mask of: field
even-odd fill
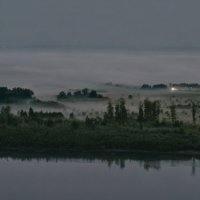
[[[200,127],[199,106],[200,99],[198,90],[171,91],[171,89],[159,90],[142,90],[136,87],[124,85],[103,84],[94,90],[107,98],[89,98],[75,97],[63,100],[56,99],[56,95],[51,99],[39,100],[36,95],[29,100],[15,103],[1,104],[0,123],[0,148],[50,148],[108,150],[136,150],[159,151],[200,151]],[[39,104],[34,103],[36,100]]]

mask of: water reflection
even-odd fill
[[[8,161],[12,160],[29,161],[37,160],[37,162],[43,161],[50,162],[68,161],[85,162],[89,162],[91,163],[99,161],[106,164],[110,168],[113,166],[117,166],[122,170],[126,167],[126,163],[137,162],[145,171],[154,170],[161,170],[162,166],[167,164],[172,167],[176,167],[180,164],[183,164],[191,166],[191,175],[194,176],[196,175],[197,168],[200,168],[200,156],[198,155],[195,156],[191,155],[170,154],[148,153],[143,153],[113,152],[105,152],[71,151],[57,151],[59,150],[53,151],[40,151],[36,152],[28,151],[17,151],[0,151],[0,158]]]
[[[200,160],[198,156],[166,154],[135,153],[91,152],[72,152],[54,151],[48,152],[40,151],[34,153],[26,150],[22,152],[10,151],[4,152],[0,151],[0,197],[4,200],[42,200],[46,199],[50,200],[61,199],[80,200],[84,199],[91,200],[119,200],[123,199],[128,200],[144,200],[148,199],[157,200],[186,200],[190,199],[195,200],[199,200],[200,191],[199,193],[200,174],[198,173],[200,168]]]

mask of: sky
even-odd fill
[[[113,48],[156,47],[200,47],[200,28],[199,24],[200,14],[199,10],[200,4],[200,0],[0,0],[0,47],[9,46],[13,47],[34,46],[55,46],[78,47],[85,47],[104,48],[109,47]]]

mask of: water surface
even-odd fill
[[[130,200],[144,200],[148,199],[159,200],[189,200],[198,200],[200,193],[199,189],[200,177],[200,159],[189,156],[180,156],[148,154],[121,154],[108,154],[75,153],[64,155],[36,155],[28,154],[24,155],[20,154],[1,154],[0,165],[0,189],[1,199],[12,200],[41,200],[46,199],[51,200],[60,199],[81,200],[85,199],[90,200],[119,200],[123,199]]]

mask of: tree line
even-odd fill
[[[72,91],[68,91],[67,93],[63,91],[62,91],[57,95],[57,99],[59,100],[63,100],[73,98],[98,98],[102,99],[100,98],[106,98],[101,94],[97,94],[99,93],[95,90],[91,90],[87,88],[85,88],[81,90],[77,90],[73,92]]]
[[[106,110],[103,114],[103,116],[92,117],[86,116],[84,121],[85,125],[93,127],[97,125],[113,125],[113,124],[129,126],[137,123],[142,130],[145,125],[156,127],[164,125],[169,126],[170,124],[175,127],[179,127],[184,124],[182,121],[178,120],[176,106],[174,103],[171,103],[169,110],[169,117],[170,121],[168,123],[160,117],[162,109],[161,108],[161,103],[157,100],[153,101],[146,99],[142,102],[139,103],[138,109],[138,113],[130,112],[127,108],[126,103],[124,98],[120,98],[114,105],[110,100],[107,105]],[[31,108],[27,111],[21,110],[15,115],[11,113],[11,108],[8,106],[1,108],[0,115],[0,124],[17,125],[15,124],[35,122],[42,124],[53,125],[54,123],[58,123],[63,122],[67,120],[75,124],[79,122],[74,113],[70,113],[69,118],[65,117],[62,112],[42,112],[44,111],[36,112]],[[196,124],[198,109],[197,105],[193,101],[191,109],[192,119],[194,125]]]
[[[33,98],[34,92],[32,90],[28,89],[21,88],[19,87],[11,89],[10,89],[6,87],[0,87],[0,103],[10,103],[15,102],[20,100],[24,100],[31,99]]]

